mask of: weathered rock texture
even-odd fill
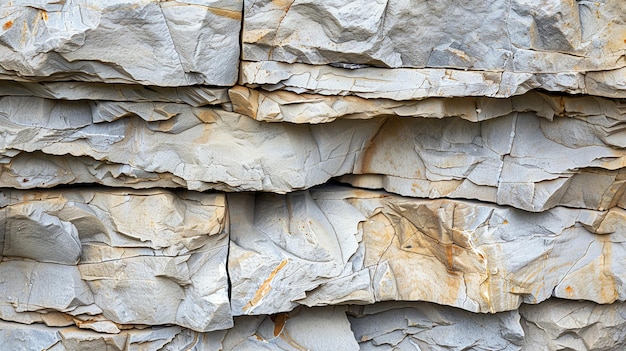
[[[12,0],[0,2],[0,350],[189,350],[507,350],[623,350],[626,346],[626,92],[626,5],[625,1],[521,0],[502,1],[308,0],[135,0],[89,1]]]

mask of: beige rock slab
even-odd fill
[[[31,191],[3,190],[0,196],[0,237],[2,261],[0,265],[0,319],[24,323],[43,322],[57,327],[71,324],[105,333],[117,333],[127,325],[157,325],[174,324],[200,331],[229,328],[232,324],[228,296],[226,261],[228,248],[226,208],[224,195],[157,190],[77,189]]]
[[[396,300],[428,301],[476,312],[497,312],[517,309],[521,303],[538,303],[552,296],[608,303],[625,300],[623,267],[626,211],[617,208],[604,212],[559,207],[540,213],[533,213],[482,203],[447,200],[417,200],[383,193],[325,186],[320,189],[283,195],[261,194],[228,194],[231,217],[231,239],[229,259],[229,274],[232,286],[231,302],[234,315],[273,313],[290,310],[301,304],[312,306]],[[618,223],[609,233],[601,234],[605,222]]]

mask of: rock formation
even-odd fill
[[[623,1],[513,0],[509,1],[299,0],[118,0],[102,2],[78,1],[11,1],[0,3],[0,345],[6,350],[511,350],[620,350],[626,347],[626,139],[626,5]]]

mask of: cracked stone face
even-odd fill
[[[239,51],[239,36],[242,1],[211,1],[210,5],[202,1],[150,1],[118,0],[102,2],[80,0],[67,2],[36,2],[32,5],[21,1],[3,4],[0,20],[2,44],[0,48],[0,77],[17,81],[71,80],[166,86],[210,85],[225,86],[234,84],[237,78]]]
[[[410,199],[377,192],[328,187],[285,195],[259,195],[228,194],[232,220],[229,268],[232,285],[232,308],[235,315],[266,314],[289,311],[299,305],[313,306],[356,303],[363,304],[389,300],[428,301],[476,312],[497,312],[517,309],[521,303],[539,303],[551,296],[607,303],[624,300],[619,258],[624,256],[624,209],[605,212],[558,207],[541,213],[531,213],[510,208],[463,201]],[[599,228],[607,228],[605,221],[613,228],[610,233]],[[602,283],[589,285],[589,280]],[[549,272],[542,267],[553,267]]]
[[[161,190],[132,191],[95,189],[66,191],[32,191],[4,190],[0,199],[0,221],[5,224],[0,230],[1,255],[3,259],[0,263],[0,319],[23,323],[39,322],[51,326],[73,325],[105,333],[118,333],[129,325],[153,325],[174,324],[200,331],[228,328],[232,324],[227,291],[226,261],[228,240],[225,213],[225,197],[221,195],[193,193],[174,193]]]
[[[470,2],[466,0],[234,0],[13,0],[0,3],[0,349],[67,351],[91,350],[232,351],[374,350],[603,351],[625,349],[626,158],[626,1],[521,0]]]
[[[184,187],[192,190],[265,191],[284,193],[324,183],[335,177],[359,187],[378,188],[407,196],[434,198],[442,197],[475,199],[536,212],[558,206],[604,210],[614,206],[623,206],[625,179],[621,105],[607,105],[606,109],[593,109],[604,100],[546,98],[546,107],[530,113],[526,106],[542,96],[533,95],[500,102],[502,106],[491,107],[490,100],[481,100],[486,112],[499,116],[474,122],[458,118],[406,118],[382,116],[365,120],[342,119],[322,124],[268,124],[216,107],[192,107],[181,103],[84,100],[63,101],[27,96],[7,96],[0,98],[0,124],[4,138],[0,140],[3,168],[0,172],[0,184],[6,187],[23,188],[46,187],[71,183],[96,183],[113,186],[148,187]],[[549,107],[551,102],[564,108]]]
[[[626,9],[626,5],[620,1],[593,2],[521,0],[472,3],[444,0],[421,2],[410,2],[398,0],[342,0],[330,2],[314,0],[292,1],[244,0],[243,61],[275,61],[318,65],[331,64],[347,67],[373,66],[393,68],[448,68],[466,70],[523,72],[528,73],[613,70],[624,67],[623,54],[623,35],[626,25],[621,17]]]

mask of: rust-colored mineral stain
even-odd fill
[[[49,20],[48,19],[48,15],[46,11],[43,10],[39,13],[41,14],[41,18],[45,21]]]
[[[276,275],[287,263],[289,259],[284,259],[278,266],[271,271],[269,275],[261,285],[251,300],[247,303],[243,309],[247,312],[260,302],[271,290],[271,283]]]
[[[508,220],[504,220],[503,223],[504,224],[508,224],[509,223]]]
[[[276,315],[272,315],[270,318],[274,323],[274,329],[273,333],[274,337],[278,336],[283,330],[285,326],[287,319],[289,318],[288,313],[281,313]]]
[[[7,30],[11,28],[13,25],[13,21],[8,21],[2,26],[3,30]]]
[[[574,291],[572,287],[568,285],[565,289],[566,293],[567,293],[568,297],[572,297],[574,292]]]
[[[212,7],[208,7],[209,11],[214,14],[220,17],[225,17],[233,20],[240,21],[242,18],[242,13],[238,11],[235,11],[231,10]]]

